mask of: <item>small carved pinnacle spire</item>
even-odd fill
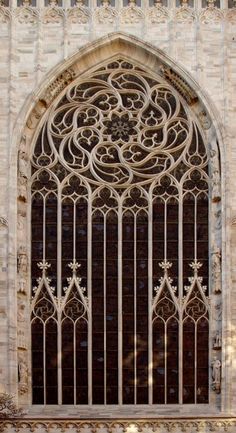
[[[207,4],[209,8],[210,6],[212,9],[215,5],[215,0],[207,0]]]
[[[84,0],[76,0],[75,2],[75,6],[79,7],[84,6]]]
[[[102,6],[106,7],[109,6],[110,6],[110,0],[102,0]]]
[[[23,0],[22,2],[22,6],[23,6],[27,7],[31,5],[31,0]]]
[[[132,7],[136,6],[136,0],[129,0],[129,4],[128,5]]]
[[[43,276],[45,276],[46,275],[47,269],[51,267],[51,263],[50,265],[49,263],[45,261],[45,259],[41,262],[40,262],[37,264],[38,266],[42,271]]]
[[[53,7],[58,6],[58,0],[49,0],[49,6]]]
[[[73,262],[69,263],[68,265],[72,270],[73,271],[73,275],[76,275],[77,271],[77,269],[78,269],[82,266],[74,259],[73,258]]]
[[[166,259],[160,263],[159,262],[159,266],[164,270],[164,276],[167,276],[168,274],[168,270],[172,267],[172,263],[168,262]]]
[[[196,276],[197,278],[198,274],[198,270],[202,267],[202,264],[195,259],[192,263],[189,264],[189,265],[194,271],[194,276]]]

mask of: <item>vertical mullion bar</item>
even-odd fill
[[[76,322],[74,322],[73,325],[74,329],[73,330],[73,350],[74,372],[74,405],[76,405],[76,366],[77,368],[76,363]]]
[[[123,218],[122,209],[122,202],[123,201],[119,200],[118,217],[118,399],[119,405],[122,405],[123,399],[123,385],[122,387],[123,375],[122,368],[123,364],[122,359],[123,361],[123,349],[122,344],[123,338],[122,333],[123,325],[122,321],[123,317],[122,310],[122,216]]]
[[[137,215],[135,212],[134,217],[134,404],[137,404],[137,323],[136,319],[137,309],[137,296],[136,292],[137,276],[137,265],[136,261],[137,257],[136,250],[137,245],[136,241],[137,239]]]
[[[107,214],[104,214],[104,218],[103,241],[103,277],[104,285],[103,283],[104,293],[104,301],[103,299],[104,305],[104,404],[106,404],[106,218]]]
[[[92,277],[92,223],[92,200],[90,194],[90,190],[89,192],[87,207],[87,264],[87,288],[89,308],[88,315],[88,404],[91,405],[92,403],[92,291],[91,287]]]
[[[197,401],[197,325],[195,321],[195,332],[194,339],[195,337],[194,346],[194,379],[194,402],[196,405]]]
[[[178,295],[180,300],[184,299],[183,298],[183,223],[184,225],[183,216],[183,200],[182,189],[179,188],[179,195],[178,218],[178,281],[179,279],[178,286]],[[183,402],[183,333],[182,316],[182,312],[180,308],[179,315],[179,346],[178,350],[179,366],[179,403],[182,404]]]
[[[73,261],[76,260],[76,204],[73,200]]]
[[[165,321],[164,334],[164,402],[166,405],[167,401],[167,324]]]
[[[43,260],[44,262],[46,258],[45,256],[46,240],[46,220],[45,222],[46,216],[46,196],[44,196],[43,199]]]
[[[165,199],[164,204],[164,261],[168,260],[167,259],[167,204]]]
[[[46,403],[46,330],[45,332],[46,325],[47,324],[43,323],[43,373],[44,391],[44,406]]]
[[[196,261],[197,257],[197,198],[195,195],[194,206],[194,258]]]
[[[153,350],[152,333],[153,329],[152,320],[152,309],[153,287],[153,202],[151,193],[150,192],[149,200],[148,223],[148,389],[149,395],[148,400],[149,404],[153,404]]]
[[[59,189],[58,193],[57,218],[57,237],[58,235],[57,242],[57,281],[58,299],[61,299],[62,294],[61,289],[61,245],[62,241],[61,232],[62,223],[61,208],[62,204],[61,197],[61,192]],[[58,366],[58,404],[61,405],[62,403],[62,346],[61,323],[61,313],[59,309],[58,312]]]

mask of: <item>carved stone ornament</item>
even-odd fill
[[[110,6],[109,2],[103,2],[102,6],[96,9],[94,13],[94,17],[97,22],[103,24],[111,24],[115,22],[117,18],[117,12],[115,8],[111,6]]]
[[[22,202],[26,202],[27,200],[27,179],[25,177],[21,176],[18,179],[18,199],[24,201]]]
[[[25,350],[27,350],[28,346],[27,343],[27,339],[25,335],[25,332],[23,330],[19,329],[18,328],[17,335],[17,345],[18,349]]]
[[[82,431],[85,429],[89,433],[98,431],[102,429],[103,433],[108,433],[115,430],[126,431],[130,431],[132,427],[136,430],[141,433],[148,431],[161,432],[161,431],[177,433],[183,432],[187,433],[204,432],[208,431],[218,433],[224,432],[235,433],[236,418],[232,417],[222,418],[218,417],[214,419],[208,417],[199,419],[190,417],[180,418],[176,419],[166,418],[163,419],[159,418],[143,420],[132,419],[126,420],[105,420],[101,419],[97,420],[80,420],[71,418],[66,420],[60,419],[56,419],[50,420],[49,418],[41,419],[21,419],[18,415],[18,419],[13,420],[9,419],[2,421],[1,426],[2,432],[8,432],[10,427],[20,433],[24,433],[27,431],[39,431],[44,433],[52,431],[57,432],[67,431],[76,432]]]
[[[228,22],[232,23],[236,23],[236,7],[232,8],[226,11],[225,18]]]
[[[28,390],[28,369],[25,357],[21,356],[19,360],[18,368],[19,378],[19,393],[22,394],[26,393]]]
[[[6,218],[2,217],[0,217],[0,229],[3,228],[8,227],[8,222]]]
[[[18,255],[18,270],[19,274],[23,274],[27,273],[28,267],[28,260],[26,250],[24,246],[22,246],[19,248]]]
[[[19,281],[18,282],[18,292],[21,293],[26,294],[26,279],[24,277],[20,277]]]
[[[141,8],[137,6],[134,0],[129,1],[129,5],[121,9],[120,16],[121,23],[126,24],[137,24],[141,22],[144,18],[144,16],[143,12]]]
[[[155,23],[159,23],[168,21],[170,17],[168,8],[160,3],[162,2],[157,1],[156,3],[155,1],[155,5],[147,9],[147,18],[148,22],[155,24]]]
[[[184,1],[180,7],[178,8],[177,9],[175,15],[175,21],[180,22],[190,22],[190,23],[194,21],[195,17],[194,9],[188,6],[188,3]]]
[[[221,187],[220,177],[219,164],[218,153],[216,150],[212,149],[210,152],[211,162],[211,170],[212,176],[211,174],[212,184],[212,202],[215,203],[221,201],[221,190],[220,185]]]
[[[22,6],[18,8],[14,9],[14,14],[15,20],[22,24],[22,23],[27,24],[32,24],[37,22],[38,18],[38,12],[35,8],[28,5],[26,6]]]
[[[17,321],[21,323],[25,322],[25,314],[26,306],[25,302],[21,300],[18,304],[17,315]]]
[[[203,129],[208,130],[211,126],[212,123],[211,120],[207,114],[203,109],[198,115],[199,120]]]
[[[213,350],[220,350],[222,345],[221,338],[219,331],[217,331],[214,337],[213,342]]]
[[[183,97],[188,103],[190,106],[198,100],[198,96],[183,79],[175,72],[170,68],[169,67],[161,66],[161,71],[163,75]]]
[[[221,252],[219,248],[215,248],[215,249],[212,253],[212,275],[213,293],[217,294],[220,293],[221,293]]]
[[[213,3],[209,3],[209,6],[203,10],[200,14],[199,19],[201,23],[206,24],[214,23],[218,23],[222,21],[224,16],[221,10],[213,5],[215,4]]]
[[[39,121],[45,112],[47,108],[46,102],[44,100],[40,100],[30,114],[26,124],[29,129],[35,129]]]
[[[61,23],[64,17],[64,13],[63,9],[53,5],[45,8],[43,13],[42,20],[44,24],[51,23]]]
[[[221,391],[221,361],[215,357],[214,357],[211,365],[212,367],[212,388],[218,395]]]
[[[46,105],[47,107],[54,100],[56,96],[60,94],[65,87],[70,83],[72,82],[75,77],[75,72],[71,69],[67,69],[58,77],[51,83],[45,92],[41,99]]]
[[[3,6],[5,5],[1,4],[0,5],[0,22],[1,24],[8,23],[9,23],[11,16],[9,9]]]
[[[86,24],[89,22],[91,15],[91,13],[89,9],[85,6],[83,4],[79,5],[78,4],[72,8],[68,9],[67,14],[67,18],[68,22],[75,24]]]

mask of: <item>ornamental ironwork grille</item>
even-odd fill
[[[92,72],[85,78],[76,79],[56,101],[48,112],[37,139],[32,156],[32,297],[32,379],[34,404],[86,404],[118,405],[189,403],[208,403],[208,348],[209,332],[208,275],[208,157],[200,127],[188,105],[165,79],[123,59],[118,59]]]

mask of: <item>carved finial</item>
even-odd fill
[[[37,264],[38,266],[43,272],[42,272],[44,276],[46,273],[47,269],[51,267],[51,263],[50,265],[49,263],[45,261],[45,259],[41,262],[40,262]]]
[[[194,276],[197,276],[198,275],[198,271],[202,266],[202,264],[195,259],[192,263],[189,264],[189,265],[194,271]]]
[[[102,6],[106,7],[110,6],[110,0],[102,0]]]
[[[207,3],[207,4],[209,8],[213,8],[215,5],[215,0],[208,0]]]
[[[58,6],[58,0],[49,0],[49,6],[53,7]]]
[[[129,0],[129,4],[128,5],[132,7],[135,7],[136,5],[136,0]]]
[[[69,263],[68,266],[69,267],[72,269],[73,273],[74,276],[77,272],[77,268],[78,270],[81,266],[82,265],[77,262],[75,261],[77,260],[73,259],[73,262]]]
[[[75,2],[75,6],[80,7],[84,6],[84,0],[76,0]]]
[[[22,6],[27,7],[29,7],[31,4],[31,0],[23,0],[22,2]]]
[[[172,267],[172,263],[168,262],[166,259],[160,263],[159,264],[159,265],[164,271],[165,276],[167,273],[168,275],[168,270]]]

